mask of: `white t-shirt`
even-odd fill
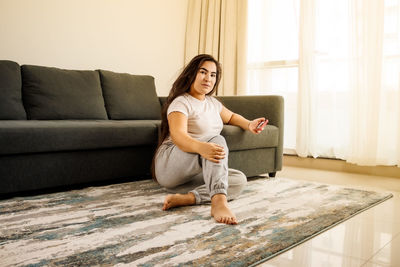
[[[173,100],[169,107],[167,111],[167,116],[172,112],[180,112],[187,116],[188,120],[188,134],[193,138],[200,140],[205,140],[206,138],[221,134],[223,126],[223,122],[221,118],[220,113],[222,110],[223,106],[218,100],[211,96],[206,96],[204,100],[200,100],[187,93],[181,96],[180,96]],[[167,138],[170,140],[170,137]]]

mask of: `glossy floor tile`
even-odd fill
[[[288,251],[281,254],[259,265],[260,266],[342,266],[400,266],[400,179],[396,178],[356,174],[290,167],[284,167],[283,171],[279,172],[277,176],[295,179],[342,185],[379,191],[389,191],[393,194],[392,198],[361,213],[345,221]]]
[[[400,234],[399,234],[389,243],[383,248],[365,265],[366,267],[373,266],[400,266]]]

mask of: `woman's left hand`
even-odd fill
[[[253,133],[258,134],[263,130],[265,126],[268,123],[268,119],[262,118],[257,118],[257,119],[250,121],[249,126],[248,125],[249,130]]]

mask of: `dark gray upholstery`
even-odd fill
[[[99,70],[105,103],[108,115],[110,119],[118,120],[151,119],[160,119],[160,113],[161,113],[159,101],[156,93],[154,79],[152,76],[142,75],[133,75],[125,73],[117,73],[103,70]]]
[[[114,182],[112,181],[123,178],[129,178],[132,180],[149,178],[150,173],[149,162],[151,162],[154,150],[153,146],[135,146],[133,147],[114,148],[108,149],[84,150],[73,151],[27,154],[0,156],[0,196],[6,194],[11,196],[22,191],[38,190],[57,187],[62,189],[66,186],[74,186],[85,183],[104,181]]]
[[[221,133],[225,138],[229,145],[229,149],[234,151],[239,150],[244,150],[262,148],[276,147],[279,142],[279,129],[275,126],[271,125],[267,125],[261,133],[257,135],[252,134],[248,131],[245,131],[238,127],[230,125],[224,125],[223,129]]]
[[[29,119],[49,120],[66,119],[107,119],[107,115],[104,104],[100,82],[99,74],[95,71],[66,70],[62,69],[28,65],[21,66],[22,73],[23,85],[23,99],[27,114]]]
[[[20,66],[16,63],[12,61],[0,60],[0,120],[26,120],[26,114],[22,102],[22,96],[21,91],[22,85],[20,69]]]
[[[153,77],[103,71],[80,71],[25,65],[20,68],[16,62],[0,61],[0,152],[0,197],[27,191],[58,187],[62,189],[81,184],[91,184],[101,181],[113,182],[117,179],[143,179],[150,178],[150,167],[158,140],[161,107],[167,97],[157,97]],[[227,108],[250,119],[265,117],[270,120],[262,134],[254,135],[235,126],[225,125],[221,134],[225,137],[229,148],[229,167],[243,171],[248,177],[266,173],[273,173],[282,169],[283,131],[283,98],[279,96],[226,96],[218,98]]]
[[[249,177],[274,172],[281,170],[274,167],[276,163],[274,158],[276,153],[276,147],[272,148],[265,148],[246,150],[234,151],[230,150],[229,155],[229,167],[234,168],[240,170],[244,173]]]
[[[67,120],[39,121],[30,120],[32,121],[3,121],[0,130],[0,155],[64,151],[111,148],[149,145],[155,146],[157,138],[159,121],[140,120],[118,121],[100,120],[92,121],[74,120],[76,121]]]

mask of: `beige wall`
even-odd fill
[[[0,59],[7,59],[15,61],[21,64],[30,64],[72,69],[105,69],[118,72],[126,72],[134,74],[148,74],[154,76],[156,80],[157,91],[159,95],[167,95],[170,87],[178,72],[183,66],[184,44],[187,4],[187,0],[33,0],[0,0]]]

